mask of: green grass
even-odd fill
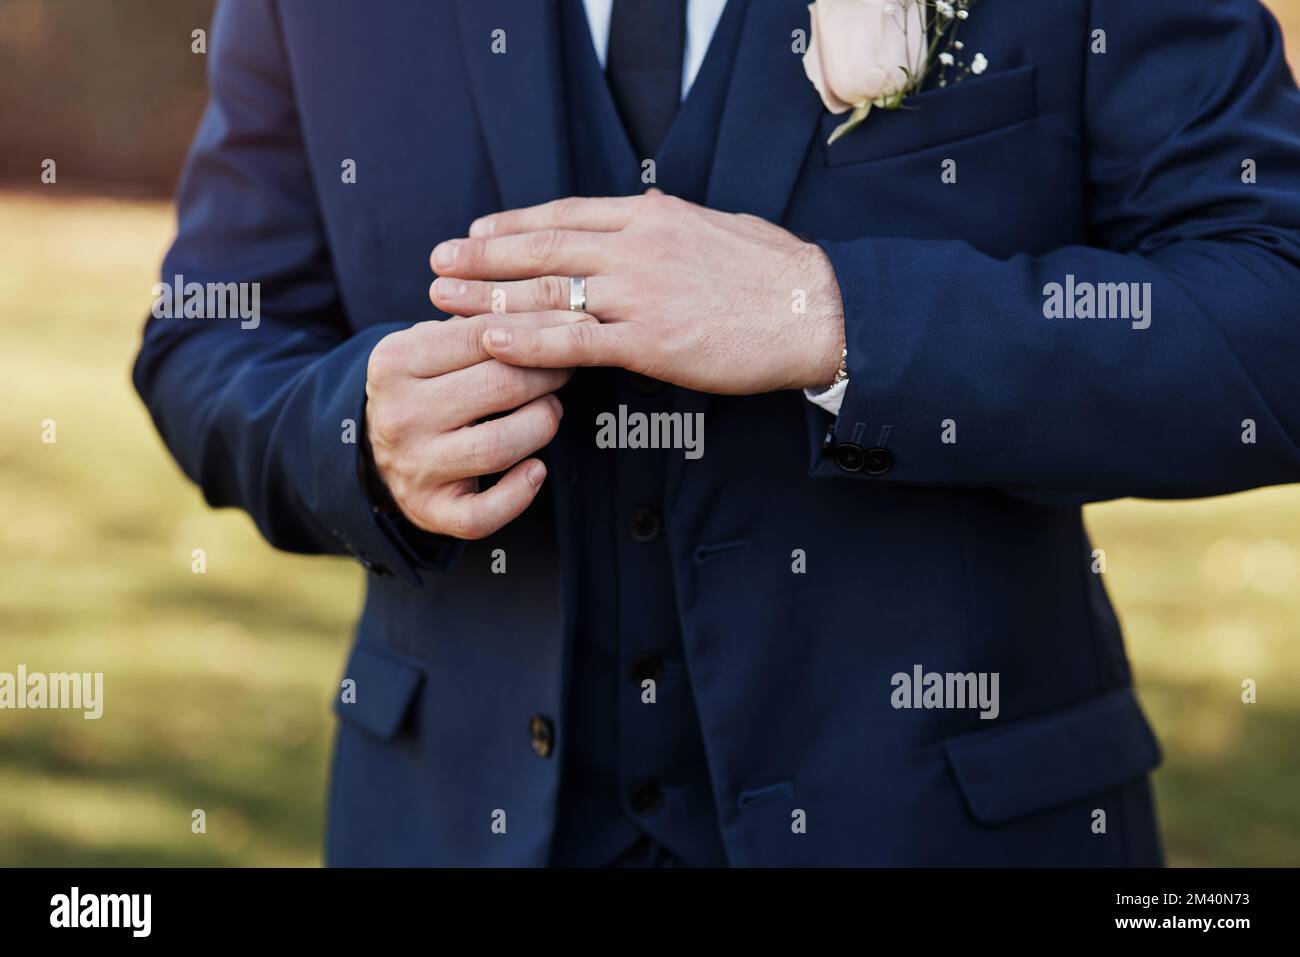
[[[51,190],[31,194],[0,194],[0,340],[6,401],[0,404],[0,669],[104,671],[105,717],[90,722],[73,712],[0,712],[0,864],[318,864],[331,723],[328,706],[361,595],[362,573],[349,562],[275,554],[239,512],[211,512],[167,457],[129,383],[128,372],[172,219],[167,205],[69,196]],[[1280,489],[1192,503],[1121,502],[1089,509],[1089,523],[1108,560],[1107,582],[1127,629],[1140,695],[1162,738],[1167,760],[1155,783],[1170,859],[1179,864],[1295,865],[1300,856],[1300,489]],[[1249,676],[1259,683],[1259,704],[1240,703],[1240,681]],[[191,573],[193,548],[207,550],[207,574]],[[207,834],[191,834],[191,811],[207,812]],[[57,444],[40,442],[44,419],[56,420]]]
[[[72,712],[0,712],[0,864],[318,864],[330,733],[329,705],[361,594],[362,572],[348,562],[290,556],[271,551],[241,513],[211,511],[166,455],[130,385],[129,369],[171,224],[167,205],[1,194],[0,342],[7,399],[0,414],[0,669],[104,671],[105,716],[94,722]],[[191,833],[192,810],[207,812],[207,834]],[[190,571],[194,548],[206,550],[207,574]],[[57,443],[40,442],[44,419],[55,420]]]
[[[1172,863],[1235,866],[1300,864],[1300,601],[1300,487],[1286,487],[1194,502],[1160,503],[1129,501],[1090,507],[1086,513],[1095,544],[1108,552],[1107,584],[1126,631],[1140,696],[1163,744],[1166,761],[1154,780],[1168,854]],[[1256,681],[1258,702],[1250,706],[1241,702],[1243,678]]]

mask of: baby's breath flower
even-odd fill
[[[983,54],[977,52],[971,63],[970,69],[973,74],[978,75],[984,72],[988,65],[988,61]]]

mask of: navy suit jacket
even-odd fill
[[[808,29],[805,0],[750,0],[711,165],[708,205],[761,216],[820,243],[834,264],[845,306],[850,384],[837,420],[792,391],[731,398],[678,391],[680,410],[707,412],[704,458],[671,457],[665,516],[682,633],[727,855],[732,864],[1134,864],[1160,860],[1146,777],[1159,751],[1133,695],[1119,628],[1093,564],[1079,506],[1108,497],[1198,497],[1300,479],[1300,104],[1275,23],[1255,0],[1060,0],[1050,3],[981,0],[962,36],[991,66],[957,86],[928,90],[827,148],[833,126],[792,50],[794,31]],[[198,282],[261,282],[261,324],[157,318],[148,322],[134,379],[172,453],[213,505],[244,508],[275,547],[354,556],[369,569],[367,598],[347,672],[358,699],[341,705],[327,853],[332,863],[541,864],[548,858],[561,764],[530,747],[529,716],[561,714],[576,583],[568,574],[586,514],[569,490],[594,449],[595,422],[568,414],[548,456],[547,494],[492,539],[464,544],[424,534],[373,509],[345,422],[363,422],[367,355],[384,335],[430,317],[428,251],[484,214],[570,194],[556,24],[550,0],[240,0],[219,4],[210,46],[211,97],[179,191],[179,233],[162,272]],[[891,676],[918,666],[945,673],[998,672],[1001,711],[893,708]],[[1151,284],[1152,322],[1044,318],[1044,286],[1074,282]],[[509,574],[491,574],[493,549],[507,549]],[[836,453],[849,444],[881,450],[863,458]],[[508,53],[492,53],[493,30],[505,30]],[[341,181],[344,161],[356,161],[356,183]]]

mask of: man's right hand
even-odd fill
[[[376,471],[405,517],[419,529],[462,539],[481,539],[495,532],[521,514],[534,499],[547,473],[541,460],[528,457],[551,441],[558,429],[563,409],[553,393],[570,379],[573,369],[530,369],[514,367],[491,358],[481,346],[485,329],[504,326],[556,326],[594,319],[578,312],[550,312],[525,316],[495,315],[425,322],[387,336],[372,349],[367,372],[366,430]],[[479,491],[479,477],[506,471],[491,488]],[[509,411],[508,415],[482,422],[485,417]]]

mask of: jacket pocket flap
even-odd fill
[[[1156,766],[1160,760],[1159,748],[1131,688],[1126,687],[1048,713],[1011,722],[1005,726],[958,736],[943,743],[946,756],[973,816],[985,824],[997,824],[1107,790],[1127,782]]]
[[[826,165],[837,166],[887,159],[954,142],[1006,127],[1035,116],[1038,110],[1036,68],[1032,63],[1009,70],[967,78],[960,83],[924,91],[905,100],[903,106],[894,110],[874,109],[862,125],[831,146],[825,144],[832,131],[848,116],[828,114],[822,118],[820,134]]]
[[[424,677],[420,669],[357,646],[352,652],[343,681],[351,681],[352,685],[342,685],[333,708],[340,718],[381,739],[391,738],[401,726]]]

